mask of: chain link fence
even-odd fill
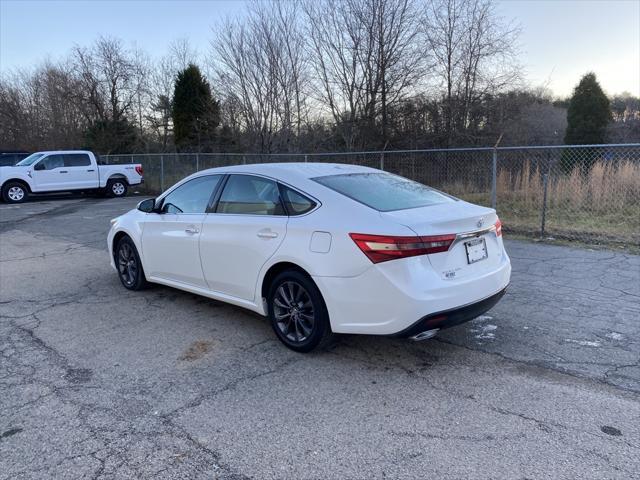
[[[141,163],[144,169],[145,182],[142,193],[157,194],[186,176],[201,170],[221,166],[255,163],[290,162],[328,162],[364,165],[395,173],[441,190],[471,202],[496,208],[507,230],[519,234],[628,246],[640,246],[640,144],[615,145],[508,147],[401,151],[295,154],[223,154],[219,153],[112,155],[100,157],[104,163]]]

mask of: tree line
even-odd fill
[[[122,40],[103,36],[89,46],[75,46],[65,58],[3,75],[0,79],[0,147],[30,150],[86,147],[103,154],[181,151],[234,152],[294,152],[429,148],[436,147],[492,145],[502,136],[502,145],[557,144],[564,142],[567,129],[567,100],[557,100],[545,89],[525,86],[517,48],[519,28],[498,15],[493,0],[276,0],[248,2],[246,16],[227,20],[213,29],[209,49],[198,52],[185,40],[173,41],[164,57],[154,59],[139,48],[128,48]],[[625,142],[640,138],[640,101],[628,94],[606,99],[604,125],[593,143],[607,141]]]

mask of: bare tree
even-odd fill
[[[348,149],[352,148],[357,140],[368,142],[380,132],[383,145],[388,143],[388,108],[409,94],[424,74],[425,57],[420,54],[417,40],[418,24],[413,3],[408,0],[348,0],[341,2],[334,0],[310,1],[305,2],[310,42],[310,50],[313,54],[321,100],[328,108],[336,123],[342,126],[343,139]]]
[[[0,82],[0,144],[28,150],[50,148],[69,148],[81,146],[83,132],[86,124],[79,108],[73,100],[78,84],[76,80],[69,72],[69,67],[65,63],[57,64],[48,62],[31,71],[22,70],[11,75],[5,75]]]
[[[473,130],[481,119],[474,116],[474,109],[484,96],[502,91],[509,85],[515,86],[520,74],[520,69],[516,61],[518,28],[504,23],[497,15],[492,0],[430,0],[424,3],[423,15],[424,35],[429,46],[428,50],[435,60],[434,70],[439,80],[439,86],[444,92],[444,130],[445,144],[450,147],[454,131],[464,135]]]
[[[217,67],[217,83],[226,101],[238,107],[242,124],[248,135],[259,139],[257,147],[264,152],[271,152],[275,146],[279,149],[290,149],[295,143],[296,133],[300,132],[303,120],[305,102],[303,92],[306,80],[304,58],[302,48],[302,37],[297,24],[298,2],[276,1],[270,4],[254,2],[245,21],[227,21],[212,43]]]
[[[130,113],[136,97],[136,64],[130,53],[123,46],[120,40],[112,38],[100,37],[91,48],[75,47],[73,53],[75,72],[79,79],[82,88],[78,93],[79,98],[86,102],[88,107],[85,113],[90,120],[120,120]]]

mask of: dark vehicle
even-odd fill
[[[28,152],[20,151],[0,151],[0,166],[12,166],[16,164],[23,159],[30,155]]]

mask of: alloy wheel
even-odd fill
[[[125,193],[125,187],[123,183],[119,182],[116,182],[112,184],[112,191],[114,195],[119,196]]]
[[[136,281],[138,273],[138,265],[136,257],[132,247],[126,242],[121,242],[118,252],[118,270],[122,280],[127,286],[132,286]]]
[[[273,301],[274,314],[277,326],[280,331],[286,338],[292,342],[299,343],[304,342],[312,334],[315,323],[315,317],[313,304],[310,295],[304,287],[295,281],[285,281],[276,290]]]
[[[25,193],[23,189],[21,187],[17,186],[13,186],[8,190],[7,194],[10,200],[17,202],[21,201],[24,197]]]

